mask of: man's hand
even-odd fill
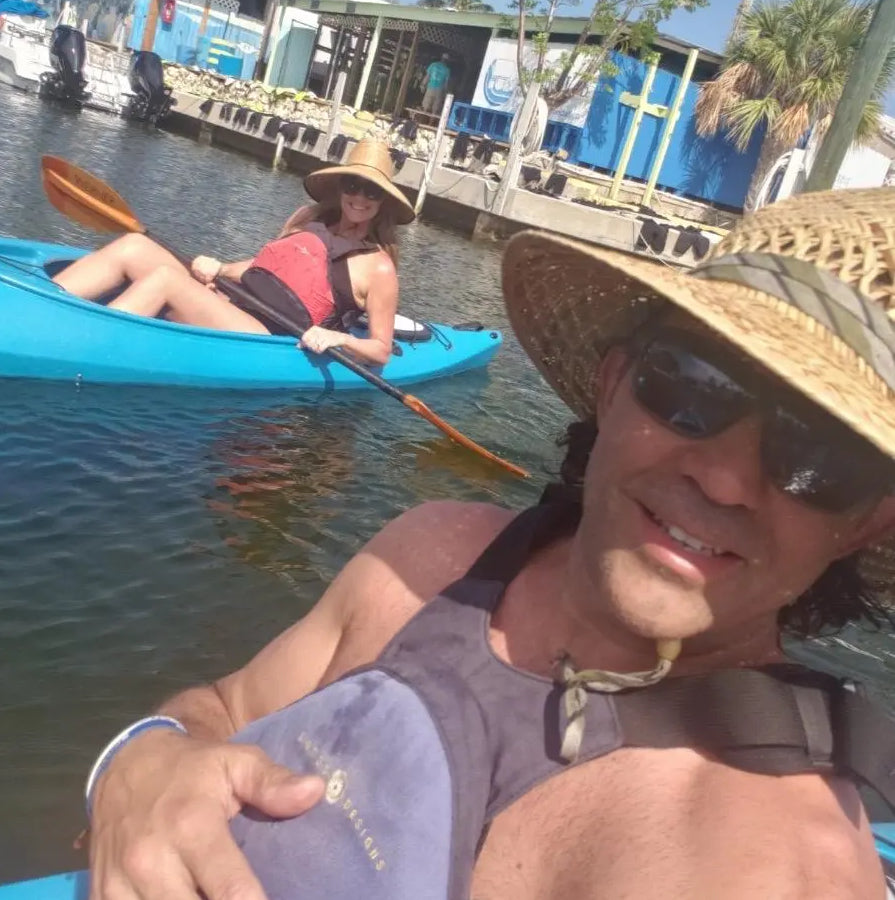
[[[324,783],[317,776],[301,776],[273,763],[258,747],[200,740],[171,731],[156,730],[138,737],[121,749],[99,780],[94,791],[92,832],[90,842],[91,900],[194,900],[202,894],[210,900],[264,900],[264,891],[231,836],[228,821],[245,805],[274,818],[292,818],[312,808],[323,795]]]

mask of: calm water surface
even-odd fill
[[[535,471],[533,482],[522,484],[452,448],[435,431],[384,395],[319,397],[60,385],[0,382],[0,881],[84,865],[69,845],[83,825],[81,794],[86,773],[100,747],[119,729],[180,687],[214,678],[246,662],[261,645],[307,611],[339,568],[384,521],[421,500],[444,497],[498,501],[514,507],[533,502],[559,460],[552,442],[568,417],[510,335],[490,370],[424,386],[419,392],[438,413],[480,441]],[[305,198],[296,176],[274,173],[250,159],[88,111],[76,115],[0,88],[0,232],[95,247],[98,238],[65,221],[42,197],[38,164],[41,153],[64,155],[113,183],[148,225],[190,253],[209,252],[227,259],[251,255]],[[454,322],[475,319],[505,329],[498,284],[499,251],[418,222],[402,231],[402,309],[419,317]],[[850,633],[834,643],[801,651],[823,665],[856,671],[884,686],[895,682],[891,639]]]

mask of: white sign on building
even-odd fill
[[[524,96],[519,84],[516,60],[517,46],[515,39],[492,38],[487,48],[472,103],[474,106],[511,113],[521,105]],[[573,98],[551,112],[549,119],[582,127],[587,119],[594,90],[593,83],[584,94]],[[547,63],[557,63],[562,53],[570,50],[570,45],[550,44],[547,51]],[[535,50],[529,43],[525,48],[525,67],[534,68],[537,56]]]

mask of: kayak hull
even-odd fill
[[[137,384],[228,389],[320,391],[371,387],[367,382],[334,361],[297,348],[295,338],[216,331],[135,316],[76,298],[52,283],[44,266],[80,257],[87,251],[46,243],[0,238],[0,315],[4,324],[0,332],[0,377],[41,379],[78,383]],[[444,325],[429,325],[435,336],[425,341],[395,341],[396,350],[386,366],[372,370],[396,385],[408,385],[456,374],[487,365],[503,341],[500,332],[493,330],[466,330]]]
[[[0,885],[0,900],[88,900],[89,888],[89,877],[86,871],[56,875],[4,885]]]

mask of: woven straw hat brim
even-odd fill
[[[397,224],[410,224],[415,218],[414,209],[404,194],[377,167],[356,163],[342,165],[324,168],[311,173],[304,180],[305,190],[312,199],[319,202],[337,196],[339,188],[339,179],[343,176],[352,174],[378,185],[386,194],[386,200],[390,205]]]
[[[509,320],[520,342],[548,383],[578,416],[586,420],[595,416],[596,382],[600,360],[609,347],[627,338],[665,300],[686,311],[888,454],[895,450],[895,396],[881,378],[851,349],[810,316],[772,296],[737,284],[700,279],[652,262],[539,233],[525,232],[512,239],[503,258],[503,289]],[[879,593],[892,596],[895,576],[895,534],[862,554],[862,570]]]

